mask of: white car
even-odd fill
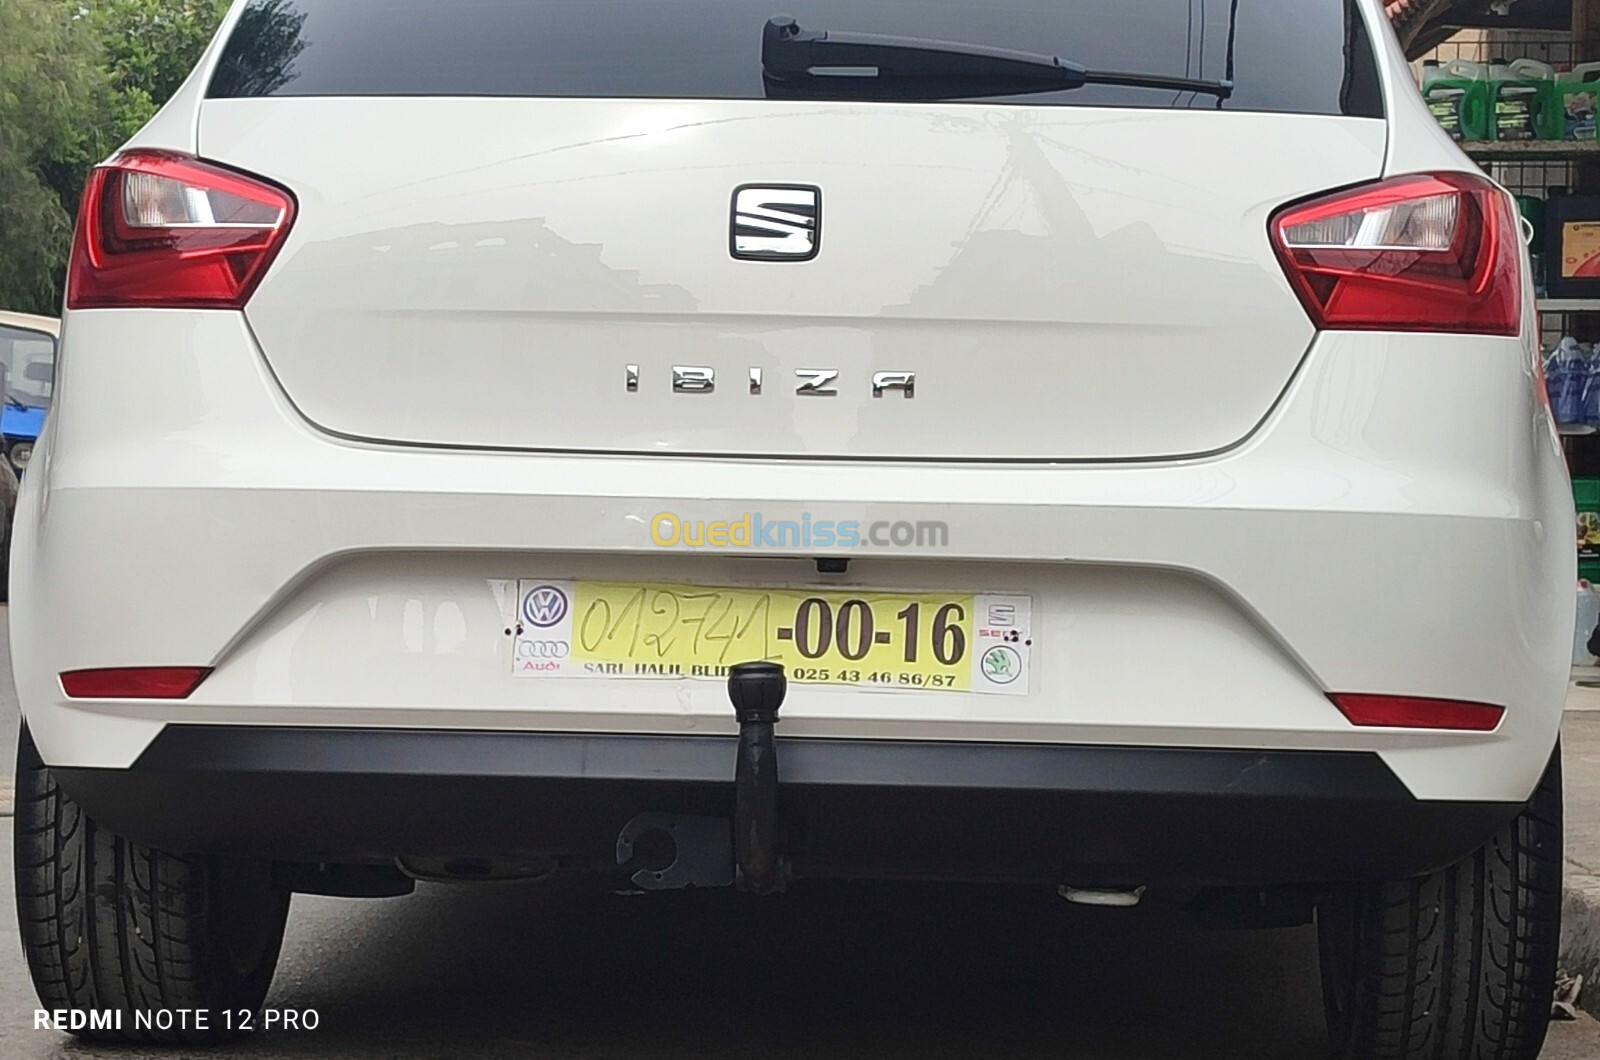
[[[239,1032],[218,1014],[206,1030],[152,1030],[141,1011],[254,1009],[272,975],[291,892],[397,895],[419,879],[583,878],[609,890],[728,885],[765,893],[829,878],[1008,881],[1107,906],[1169,900],[1228,924],[1320,924],[1330,1028],[1338,1056],[1535,1057],[1554,989],[1562,836],[1557,742],[1573,631],[1574,505],[1540,375],[1534,295],[1514,201],[1463,157],[1426,110],[1377,0],[1003,0],[970,6],[893,0],[762,3],[242,0],[177,98],[92,177],[71,265],[56,404],[24,484],[13,562],[12,650],[25,721],[18,783],[19,893],[27,954],[44,1007],[107,1013],[81,1034],[190,1040]]]

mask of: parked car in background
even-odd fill
[[[20,477],[40,433],[51,396],[60,323],[56,318],[0,311],[0,395],[4,395],[0,411],[0,431],[5,459],[0,461],[0,502],[3,506],[4,535],[0,542],[0,601],[8,600],[11,537]]]
[[[6,463],[20,476],[30,459],[50,404],[53,390],[55,357],[58,346],[60,322],[54,318],[0,311],[0,389],[3,393],[4,404],[0,416],[0,427]]]

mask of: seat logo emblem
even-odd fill
[[[816,258],[820,248],[822,214],[821,189],[815,186],[791,185],[743,185],[734,191],[730,243],[731,255],[740,260],[801,262]]]
[[[524,599],[522,609],[523,619],[532,626],[543,629],[551,628],[561,623],[569,609],[569,603],[566,593],[554,586],[544,585],[531,590]]]

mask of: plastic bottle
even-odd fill
[[[1525,58],[1514,61],[1511,65],[1512,74],[1537,88],[1538,113],[1534,125],[1534,134],[1537,139],[1555,139],[1560,137],[1560,124],[1557,113],[1559,72],[1553,65],[1536,59]]]
[[[1552,139],[1571,141],[1593,141],[1600,137],[1600,61],[1578,65],[1558,75],[1554,87],[1550,118]]]
[[[1559,424],[1579,424],[1583,422],[1583,396],[1589,367],[1581,345],[1574,337],[1568,336],[1562,339],[1555,352],[1556,377],[1558,382],[1551,401]]]
[[[1557,73],[1553,67],[1537,60],[1524,58],[1508,63],[1497,59],[1491,64],[1490,81],[1493,138],[1502,141],[1526,141],[1552,138],[1550,130]]]
[[[1487,80],[1491,66],[1482,62],[1461,58],[1457,58],[1444,64],[1443,69],[1447,77],[1483,81]],[[1505,61],[1498,60],[1503,66]]]
[[[1547,359],[1545,369],[1551,405],[1556,421],[1561,424],[1578,424],[1583,422],[1583,393],[1589,366],[1576,339],[1569,336],[1563,338]]]
[[[1592,349],[1588,351],[1581,403],[1583,424],[1600,426],[1600,356]]]
[[[1595,665],[1596,660],[1588,651],[1587,644],[1589,637],[1600,623],[1600,599],[1587,581],[1579,580],[1576,601],[1577,619],[1574,638],[1573,653],[1573,665]]]
[[[1489,77],[1489,66],[1468,60],[1456,59],[1445,65],[1435,62],[1425,63],[1423,75],[1423,96],[1430,110],[1443,128],[1457,141],[1476,141],[1489,139],[1491,135]]]

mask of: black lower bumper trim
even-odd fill
[[[781,808],[790,860],[801,876],[1039,880],[1099,885],[1312,883],[1410,875],[1449,863],[1471,852],[1521,809],[1517,804],[1417,801],[1377,755],[1368,753],[781,739]],[[605,864],[621,828],[641,811],[731,817],[736,742],[733,738],[171,725],[128,770],[56,769],[60,784],[102,825],[141,842],[172,849],[221,850],[292,860],[355,861],[399,856],[557,856],[572,864]]]

